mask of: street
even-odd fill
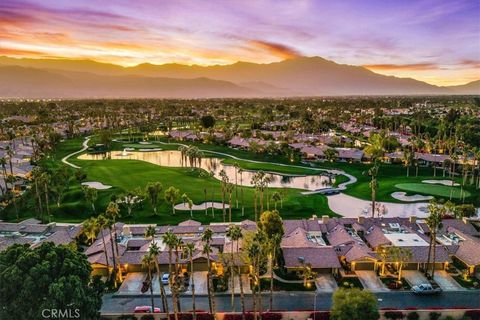
[[[380,308],[396,308],[400,309],[411,308],[457,308],[461,307],[470,308],[480,308],[480,296],[479,291],[452,291],[433,296],[417,296],[409,292],[380,292],[374,293],[378,298]],[[274,295],[274,310],[314,310],[314,293],[310,292],[276,292]],[[102,313],[111,313],[132,312],[135,306],[146,305],[150,305],[150,297],[148,294],[140,295],[116,296],[112,294],[108,294],[103,297]],[[323,292],[317,294],[316,306],[317,310],[326,310],[331,308],[331,303],[332,293]],[[230,300],[230,295],[216,295],[216,311],[231,311]],[[196,302],[197,310],[208,310],[208,297],[204,295],[196,297]],[[181,296],[181,310],[186,311],[192,310],[192,300],[191,296]],[[264,293],[262,297],[263,310],[268,309],[269,293]],[[252,310],[252,295],[245,295],[245,301],[247,310]],[[240,295],[235,295],[235,311],[241,311],[240,299]],[[161,306],[161,300],[158,294],[155,298],[155,306]],[[168,298],[170,305],[172,299]]]

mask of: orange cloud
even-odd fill
[[[43,55],[44,53],[39,51],[31,50],[25,50],[9,48],[0,48],[0,55],[15,56],[24,56],[39,55]]]
[[[395,70],[435,70],[439,69],[439,66],[435,64],[429,63],[418,63],[414,64],[381,64],[367,65],[363,65],[363,67],[367,68],[367,69],[380,71]]]
[[[250,45],[267,51],[273,55],[283,58],[288,59],[293,58],[300,57],[303,55],[300,53],[295,49],[288,46],[282,44],[265,41],[259,40],[250,40],[249,43]]]

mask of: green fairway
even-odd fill
[[[460,187],[455,187],[440,185],[436,185],[421,183],[401,183],[394,186],[401,190],[436,196],[446,198],[450,197],[451,194],[453,199],[454,198],[458,199],[462,197],[461,191]],[[470,197],[471,193],[465,190],[465,197]]]

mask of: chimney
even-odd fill
[[[362,225],[363,224],[365,223],[365,217],[363,216],[358,216],[357,221],[358,223]]]
[[[462,220],[464,224],[468,224],[469,222],[469,221],[468,217],[463,217]]]
[[[315,220],[318,219],[317,215],[313,214],[311,220]]]
[[[322,222],[323,224],[327,224],[329,220],[329,216],[327,215],[322,215]]]
[[[128,225],[124,225],[123,227],[122,234],[123,236],[130,237],[131,235],[131,231],[129,226]]]
[[[409,218],[409,222],[413,224],[416,223],[417,219],[417,217],[415,216],[410,216]]]

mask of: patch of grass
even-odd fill
[[[440,185],[436,185],[421,183],[400,183],[395,185],[395,187],[401,190],[423,194],[443,197],[448,198],[452,193],[452,197],[457,199],[461,198],[461,190],[459,187],[455,187]],[[469,191],[464,190],[465,197],[469,197],[471,195]]]

